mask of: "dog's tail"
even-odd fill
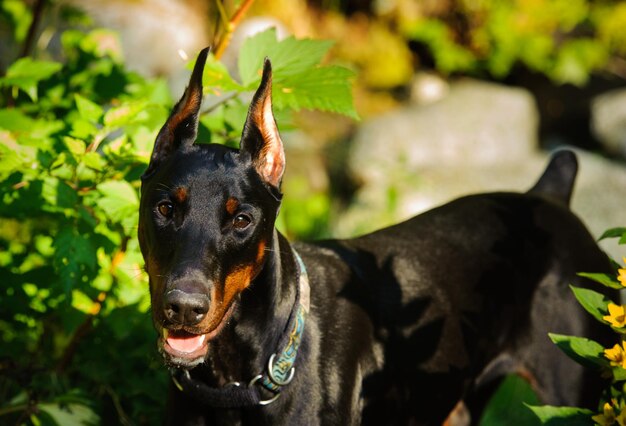
[[[549,163],[544,172],[537,182],[528,192],[532,194],[539,194],[556,200],[566,205],[569,205],[578,168],[578,163],[576,155],[571,150],[560,150],[554,153]]]

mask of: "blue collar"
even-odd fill
[[[278,347],[282,349],[270,357],[267,367],[267,373],[262,375],[261,385],[272,392],[279,392],[281,387],[290,383],[293,379],[295,372],[294,364],[302,338],[306,318],[310,308],[310,288],[308,276],[305,266],[299,254],[293,248],[292,250],[299,266],[298,281],[298,286],[296,292],[296,299],[282,337]]]

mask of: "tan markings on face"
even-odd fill
[[[223,286],[219,286],[213,290],[211,298],[213,302],[205,323],[201,324],[202,329],[210,331],[217,327],[228,309],[239,294],[249,286],[260,270],[264,259],[266,243],[262,240],[257,247],[257,255],[255,261],[249,264],[240,265],[233,270],[227,275]]]
[[[226,210],[229,215],[233,215],[236,213],[237,209],[239,206],[239,202],[237,199],[233,198],[229,198],[226,202],[225,206]]]
[[[173,196],[176,201],[180,204],[184,203],[186,200],[188,195],[188,191],[187,188],[183,187],[179,187],[174,190]]]

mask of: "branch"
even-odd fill
[[[214,55],[216,59],[220,59],[231,40],[234,31],[239,24],[243,18],[245,14],[255,1],[253,0],[244,0],[239,7],[235,12],[226,26],[225,33],[217,45]],[[221,5],[218,0],[218,9]]]
[[[29,56],[32,52],[35,41],[37,31],[43,12],[44,7],[46,0],[36,0],[33,9],[33,16],[28,31],[27,35],[21,50],[16,60],[22,58]],[[7,107],[11,108],[15,106],[16,99],[12,96],[11,89],[7,87],[6,92]],[[7,70],[3,70],[4,73]]]
[[[35,4],[33,8],[33,17],[25,40],[18,58],[28,57],[32,52],[38,27],[42,16],[44,7],[46,0],[36,0]]]

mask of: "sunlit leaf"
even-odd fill
[[[578,287],[570,286],[576,298],[583,307],[587,311],[598,320],[604,323],[603,316],[607,315],[608,311],[608,303],[612,301],[602,294],[592,290]]]
[[[578,275],[590,279],[607,287],[617,289],[621,289],[625,288],[614,278],[614,276],[602,273],[578,273]]]
[[[245,88],[232,79],[225,65],[221,62],[215,59],[214,55],[209,55],[205,67],[203,77],[203,86],[205,93],[210,93],[218,96],[230,91],[241,91]]]
[[[96,425],[100,424],[100,418],[91,408],[84,405],[76,404],[64,404],[44,403],[38,405],[38,409],[42,412],[48,415],[55,424],[61,426],[83,426]]]
[[[333,45],[332,41],[305,39],[297,39],[292,36],[280,41],[277,39],[276,30],[272,28],[255,35],[245,40],[242,46],[238,63],[240,77],[244,86],[249,86],[260,81],[264,58],[269,57],[272,63],[272,68],[275,75],[299,74],[318,66],[329,49]]]
[[[603,354],[604,352],[604,347],[595,341],[582,337],[561,335],[557,334],[549,333],[549,336],[556,345],[571,358],[584,366],[597,369],[598,368],[604,368],[608,367],[608,363]]]
[[[112,221],[123,224],[127,229],[129,233],[133,232],[132,226],[135,226],[137,219],[137,214],[139,203],[136,190],[126,181],[107,181],[98,185],[98,190],[101,195],[97,202],[98,206],[103,210]]]
[[[354,118],[358,118],[352,101],[351,82],[355,75],[351,70],[337,66],[321,66],[320,62],[333,42],[316,40],[299,40],[293,37],[278,41],[275,30],[271,29],[246,39],[242,47],[239,59],[239,71],[242,82],[249,90],[256,89],[261,77],[264,58],[267,57],[271,60],[273,73],[273,102],[277,110],[288,108],[293,110],[310,109],[339,113]]]
[[[548,424],[552,426],[590,426],[594,423],[590,418],[594,414],[591,410],[575,407],[536,406],[528,406],[543,424]]]
[[[87,235],[80,235],[73,227],[63,227],[56,236],[53,246],[55,247],[55,266],[59,273],[64,292],[69,295],[72,289],[81,283],[83,275],[87,272],[86,269],[93,271],[97,264],[96,251],[97,249]]]
[[[60,63],[48,61],[36,60],[29,57],[18,59],[18,60],[12,64],[6,72],[6,76],[0,79],[0,86],[10,87],[11,86],[17,87],[27,93],[33,101],[37,101],[38,96],[37,91],[37,85],[39,81],[47,79],[59,71],[63,67]]]
[[[97,104],[86,98],[78,94],[74,94],[76,105],[80,115],[85,119],[94,122],[98,122],[102,116],[103,112],[102,108]]]

